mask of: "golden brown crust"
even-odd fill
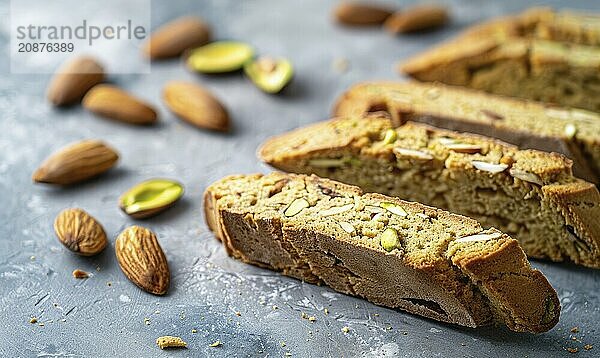
[[[483,232],[480,226],[473,220],[429,207],[377,194],[362,194],[359,188],[316,177],[278,173],[268,175],[234,176],[223,179],[211,185],[205,193],[205,208],[209,225],[214,230],[214,215],[221,224],[215,233],[228,248],[228,253],[246,262],[279,271],[287,275],[315,283],[324,283],[341,292],[366,298],[375,303],[404,310],[437,320],[473,327],[502,321],[515,331],[540,332],[549,330],[556,324],[560,310],[559,305],[548,307],[547,300],[558,303],[555,293],[543,275],[531,268],[516,241],[496,231]],[[392,202],[403,206],[409,218],[417,214],[435,217],[435,222],[443,222],[447,230],[459,230],[461,237],[477,234],[487,237],[483,243],[479,240],[450,240],[450,245],[441,256],[421,256],[408,241],[403,241],[402,250],[387,252],[381,248],[356,239],[311,208],[304,216],[292,217],[281,214],[288,205],[280,202],[296,195],[293,188],[298,188],[308,196],[315,208],[333,198],[347,197],[367,203]],[[513,283],[526,292],[518,297],[505,290]],[[553,317],[540,323],[540,314]],[[432,245],[440,239],[431,238]],[[273,210],[279,203],[282,209]],[[284,179],[284,185],[278,185]]]

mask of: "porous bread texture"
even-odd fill
[[[467,30],[460,36],[402,62],[400,66],[401,71],[421,81],[434,81],[454,85],[465,86],[497,94],[519,97],[544,102],[594,111],[600,111],[600,49],[598,42],[600,38],[600,28],[597,24],[593,26],[586,26],[592,16],[579,16],[571,14],[557,14],[551,11],[537,10],[512,18],[506,18],[475,26]],[[576,42],[560,42],[570,40]]]
[[[548,106],[541,103],[494,95],[468,89],[440,84],[411,82],[375,82],[355,85],[339,98],[334,109],[334,117],[355,117],[378,111],[387,111],[395,125],[411,120],[449,129],[480,134],[501,139],[524,149],[530,148],[550,152],[557,152],[565,155],[574,161],[574,171],[576,176],[594,183],[600,183],[600,114],[583,110]]]
[[[308,282],[327,285],[340,292],[365,298],[374,303],[393,308],[398,308],[433,319],[470,327],[501,323],[516,331],[541,332],[549,330],[558,322],[560,305],[555,291],[540,272],[531,268],[523,252],[516,241],[494,229],[485,230],[474,220],[430,207],[377,194],[363,194],[359,188],[312,176],[272,173],[268,175],[241,175],[227,177],[211,185],[204,194],[204,206],[207,223],[221,241],[230,255],[245,262],[272,269]],[[384,245],[382,235],[390,230],[396,233],[394,246]]]
[[[474,218],[486,226],[496,227],[518,240],[526,253],[531,257],[549,259],[555,261],[571,261],[577,264],[600,269],[600,195],[594,184],[575,178],[571,171],[571,161],[562,155],[531,150],[520,150],[516,147],[496,140],[476,135],[454,132],[412,122],[393,129],[391,120],[381,117],[342,119],[322,122],[275,137],[264,143],[258,153],[263,161],[281,170],[296,173],[314,174],[361,187],[365,192],[377,192],[437,207]]]

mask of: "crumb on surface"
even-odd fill
[[[274,305],[272,307],[273,310],[277,310],[278,308],[278,306]]]
[[[241,316],[241,312],[240,311],[236,311],[235,314],[237,316]]]
[[[156,344],[161,348],[159,349],[172,348],[183,348],[187,346],[187,343],[183,341],[180,337],[172,336],[162,336],[156,339]]]
[[[108,287],[112,286],[112,282],[108,281],[107,284],[107,286],[110,286]]]
[[[327,315],[329,314],[329,311],[326,307],[324,310],[324,314]]]
[[[197,333],[197,329],[193,329],[192,328],[191,333]]]
[[[149,325],[150,325],[150,319],[146,317],[144,319],[144,324]]]
[[[344,326],[341,330],[342,332],[347,333],[350,331],[350,328],[346,326]]]
[[[570,353],[576,353],[578,352],[578,348],[574,347],[576,348],[568,347],[566,350]]]
[[[570,329],[570,332],[575,333],[579,333],[579,331],[580,331],[578,326],[574,326],[574,327]]]
[[[583,348],[587,351],[591,350],[592,348],[593,350],[593,345],[589,344],[585,344]]]
[[[218,347],[222,346],[223,343],[219,340],[218,340],[214,342],[209,345],[209,347]]]
[[[31,317],[30,321],[29,322],[29,323],[34,324],[38,322],[38,319],[35,317]]]
[[[77,279],[84,279],[89,277],[89,275],[87,272],[80,269],[75,269],[72,273],[73,277]]]

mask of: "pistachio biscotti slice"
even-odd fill
[[[594,184],[572,177],[571,161],[562,155],[531,150],[520,150],[516,147],[493,139],[470,134],[463,134],[411,122],[394,129],[390,120],[383,117],[340,119],[315,124],[268,140],[259,151],[259,157],[276,168],[295,173],[314,174],[358,186],[367,192],[376,192],[430,205],[474,218],[486,226],[496,227],[518,240],[525,251],[531,257],[562,261],[569,260],[589,267],[600,268],[600,194]]]
[[[409,120],[425,123],[439,127],[495,137],[520,147],[562,153],[574,161],[574,171],[576,176],[595,183],[600,183],[600,115],[589,111],[548,106],[540,103],[494,95],[468,89],[440,84],[409,82],[377,82],[355,85],[339,98],[334,111],[335,116],[343,117],[358,116],[377,111],[387,111],[396,125]]]
[[[516,331],[541,332],[549,330],[558,322],[560,307],[556,292],[541,273],[531,267],[517,242],[496,229],[485,230],[474,220],[426,206],[376,194],[363,194],[359,188],[312,176],[273,173],[268,175],[243,175],[227,177],[211,185],[205,192],[204,206],[208,224],[233,257],[317,284],[325,284],[340,292],[365,298],[374,303],[393,308],[398,308],[436,320],[472,327],[501,323]]]
[[[524,37],[514,37],[502,31],[493,32],[494,26],[478,26],[459,37],[411,58],[400,65],[401,71],[420,81],[432,81],[455,85],[465,86],[497,94],[512,96],[600,112],[600,47],[582,45]]]

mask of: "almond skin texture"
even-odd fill
[[[201,46],[208,43],[211,39],[211,31],[209,25],[199,18],[190,16],[186,16],[175,20],[164,25],[153,32],[143,48],[143,52],[145,56],[151,59],[164,59],[178,56],[188,49]]]
[[[102,84],[93,87],[85,96],[82,102],[84,108],[98,115],[112,119],[132,124],[145,125],[154,124],[157,120],[157,113],[153,107],[113,85]]]
[[[90,256],[98,254],[107,246],[108,242],[104,229],[96,219],[83,210],[78,208],[64,209],[56,218],[54,224],[54,230],[60,242],[71,251],[80,255],[86,256]]]
[[[118,262],[122,270],[129,280],[145,291],[157,295],[164,295],[168,290],[170,283],[170,273],[165,255],[159,244],[157,239],[154,233],[148,229],[138,226],[132,226],[125,229],[117,238],[115,242],[115,249]]]
[[[172,112],[180,118],[189,123],[200,128],[204,128],[219,131],[225,132],[229,130],[230,124],[229,116],[227,110],[213,94],[206,89],[198,85],[186,82],[174,81],[169,83],[164,87],[163,94],[163,99],[165,103]]]
[[[90,57],[77,57],[67,62],[56,72],[49,85],[47,91],[47,97],[50,102],[56,106],[64,106],[78,103],[89,89],[95,85],[103,81],[105,77],[102,65],[94,59]]]
[[[401,33],[407,33],[431,30],[445,25],[449,19],[448,11],[445,7],[436,5],[418,5],[396,13],[391,16],[385,21],[384,26],[388,31],[394,34]]]
[[[350,26],[365,26],[382,24],[393,12],[387,8],[368,3],[352,2],[343,2],[337,6],[334,11],[334,16],[338,23]]]
[[[99,175],[113,167],[117,161],[119,157],[116,151],[99,140],[85,140],[68,145],[56,152],[46,159],[34,173],[32,177],[34,182],[61,185],[68,185],[83,181]]]

